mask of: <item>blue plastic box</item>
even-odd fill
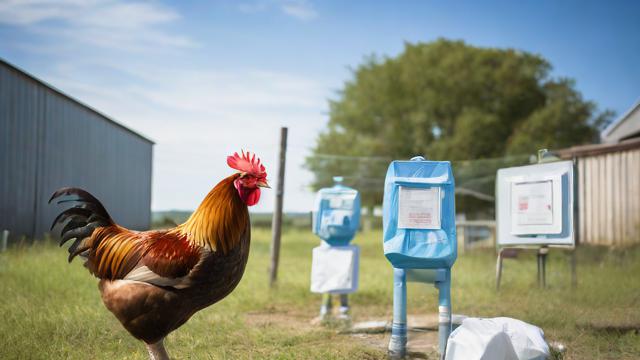
[[[360,211],[361,209],[359,192],[353,188],[347,187],[338,183],[330,188],[324,188],[318,191],[313,218],[313,232],[330,245],[335,246],[347,245],[355,236],[360,224]],[[336,182],[340,182],[342,178],[336,178]]]
[[[383,205],[383,240],[384,254],[395,268],[429,269],[450,268],[457,258],[457,246],[455,220],[455,184],[450,162],[446,161],[426,161],[419,157],[410,161],[394,161],[390,164],[386,175]]]

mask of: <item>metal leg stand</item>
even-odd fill
[[[340,301],[340,305],[338,319],[344,320],[348,320],[350,319],[349,312],[349,307],[348,294],[341,294],[339,295]]]
[[[320,316],[323,320],[326,318],[331,316],[332,312],[332,297],[330,293],[324,293],[322,298],[322,302],[320,310]]]
[[[502,254],[503,256],[503,249],[500,249],[498,253],[497,261],[496,266],[496,290],[497,292],[500,288],[501,279],[502,275],[503,259]]]
[[[452,327],[451,314],[452,314],[451,305],[450,287],[451,273],[451,269],[446,269],[446,276],[444,281],[436,282],[436,286],[439,290],[439,351],[441,359],[445,358],[447,341],[451,332]]]
[[[407,324],[406,305],[407,299],[406,276],[405,270],[394,268],[394,299],[393,306],[394,306],[391,336],[388,348],[389,355],[393,358],[403,358],[406,354],[407,332]]]
[[[546,257],[548,252],[548,248],[544,247],[543,247],[538,250],[538,256],[537,254],[538,262],[538,285],[543,288],[546,288]]]
[[[572,288],[576,288],[577,286],[577,258],[576,249],[574,248],[571,252],[571,282]]]

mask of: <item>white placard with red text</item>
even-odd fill
[[[559,161],[554,162],[502,169],[498,170],[496,182],[496,201],[497,241],[498,245],[574,245],[573,217],[574,213],[574,196],[573,161]]]
[[[401,186],[399,189],[398,210],[398,228],[409,229],[441,229],[441,203],[440,188],[436,187],[432,188],[413,188]]]

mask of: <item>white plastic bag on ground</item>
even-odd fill
[[[354,245],[342,246],[330,246],[323,242],[323,244],[313,249],[312,267],[311,274],[311,292],[318,293],[326,293],[343,294],[355,292],[358,286],[358,273],[359,251],[359,247]]]
[[[519,320],[505,317],[497,318],[468,318],[463,321],[460,327],[453,331],[448,340],[445,360],[540,360],[547,359],[550,354],[549,348],[545,340],[542,329]]]

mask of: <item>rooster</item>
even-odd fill
[[[261,187],[268,187],[265,168],[255,156],[243,151],[241,156],[236,153],[227,158],[227,164],[238,172],[224,179],[213,188],[186,222],[171,229],[155,231],[136,232],[117,225],[100,202],[88,192],[78,188],[62,188],[54,193],[49,202],[60,198],[58,204],[73,201],[76,205],[60,213],[53,222],[52,229],[58,224],[62,225],[60,246],[70,240],[74,240],[68,250],[70,263],[77,255],[85,259],[84,265],[99,281],[99,289],[106,308],[112,312],[130,334],[145,343],[151,360],[169,359],[163,344],[164,337],[187,321],[194,313],[219,301],[232,292],[241,279],[248,259],[250,240],[250,225],[248,207],[259,202]]]

